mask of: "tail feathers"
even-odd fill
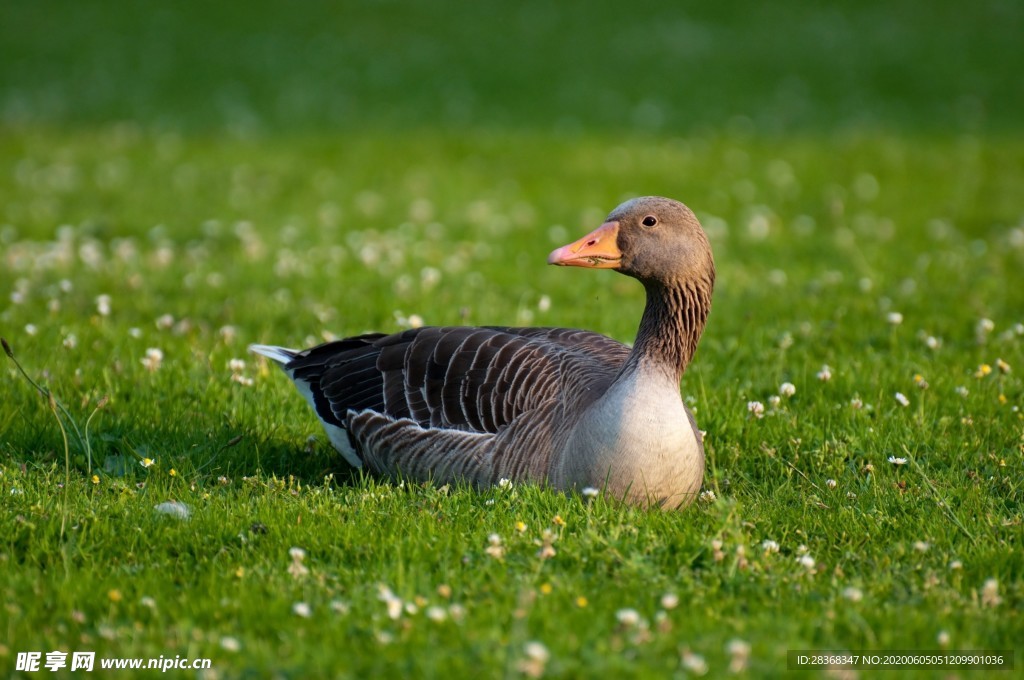
[[[276,346],[255,344],[248,345],[248,351],[267,357],[283,367],[292,361],[299,353],[300,351]]]

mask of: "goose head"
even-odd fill
[[[612,211],[601,226],[580,239],[553,251],[547,259],[552,265],[612,269],[635,278],[646,284],[673,287],[693,281],[714,281],[714,267],[711,250],[703,230],[693,212],[681,202],[661,197],[641,197],[624,202]]]

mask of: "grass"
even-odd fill
[[[46,23],[47,2],[0,9],[0,86],[0,330],[25,370],[67,408],[63,417],[6,361],[0,410],[1,556],[0,668],[12,673],[19,651],[96,651],[98,657],[209,657],[214,677],[401,676],[672,676],[727,673],[748,643],[747,676],[785,676],[787,649],[1014,649],[1021,664],[1024,319],[1024,140],[1019,123],[1018,8],[994,2],[970,12],[929,4],[924,31],[912,12],[865,4],[825,11],[794,5],[782,14],[723,5],[684,12],[652,4],[629,17],[590,6],[586,23],[527,2],[514,18],[389,4],[285,14],[268,5],[245,12],[73,3],[64,21]],[[647,192],[675,196],[692,205],[710,234],[719,274],[708,331],[681,387],[708,436],[706,488],[717,496],[678,514],[650,513],[524,485],[481,492],[366,478],[347,471],[284,376],[244,352],[249,341],[297,346],[372,329],[398,330],[414,313],[430,324],[529,324],[586,327],[631,341],[643,302],[639,285],[615,274],[545,268],[547,251],[591,229],[622,198]],[[171,500],[188,506],[188,520],[154,509]],[[537,556],[546,540],[557,554]]]

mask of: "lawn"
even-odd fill
[[[29,378],[54,394],[52,403],[1,355],[0,446],[0,674],[15,675],[19,652],[94,652],[99,658],[211,659],[199,677],[591,677],[786,676],[788,650],[1014,650],[1016,669],[1024,663],[1024,275],[1023,11],[1016,3],[840,3],[824,10],[789,1],[753,8],[729,1],[686,8],[647,1],[630,10],[600,3],[304,3],[301,11],[258,1],[240,9],[189,1],[153,7],[112,1],[9,3],[0,9],[0,331]],[[705,495],[686,511],[662,514],[521,484],[483,491],[368,478],[347,469],[284,374],[245,352],[250,342],[295,346],[417,323],[586,327],[631,342],[644,304],[640,284],[617,274],[546,267],[546,253],[593,228],[621,199],[644,194],[672,195],[694,208],[714,247],[718,276],[708,329],[680,388],[707,437]],[[982,676],[962,669],[915,671],[920,677]]]

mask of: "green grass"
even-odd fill
[[[499,13],[387,3],[295,12],[254,5],[242,13],[178,3],[160,9],[113,3],[32,3],[0,8],[0,83],[0,330],[31,377],[53,391],[81,431],[90,415],[88,454],[65,417],[69,449],[49,405],[3,356],[0,365],[0,593],[0,675],[25,651],[96,651],[99,657],[210,657],[217,677],[521,676],[530,640],[549,649],[546,676],[657,677],[692,675],[683,657],[702,656],[712,676],[728,675],[733,639],[751,645],[747,676],[784,676],[787,649],[940,649],[1015,649],[1019,667],[1024,636],[1024,487],[1024,143],[1018,38],[1024,14],[1012,3],[811,9],[794,2],[777,13],[719,4],[683,12],[652,3],[627,17],[610,6],[556,13],[537,3]],[[709,232],[719,273],[708,330],[681,388],[707,435],[707,488],[718,496],[679,513],[645,512],[526,486],[480,492],[364,478],[345,469],[286,377],[244,352],[250,341],[303,346],[327,337],[398,328],[413,313],[429,324],[529,324],[585,327],[630,342],[644,301],[639,284],[615,274],[544,267],[547,252],[592,228],[623,198],[652,193],[674,196],[693,207]],[[187,521],[158,513],[154,506],[174,499],[191,508]],[[381,587],[411,607],[391,619]],[[149,347],[164,352],[157,371],[142,365]],[[244,358],[246,385],[233,379],[230,360]],[[537,557],[546,529],[557,555]],[[642,626],[620,623],[620,610],[636,610]],[[490,534],[501,536],[502,558],[488,552]],[[750,400],[766,405],[763,419],[748,413]],[[770,404],[784,381],[797,391]],[[290,548],[306,551],[297,570]]]

